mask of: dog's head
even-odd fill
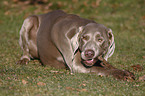
[[[101,55],[103,55],[107,54],[107,52],[111,49],[109,49],[112,44],[114,41],[114,37],[112,33],[111,29],[106,28],[104,25],[100,24],[92,23],[90,23],[85,26],[83,26],[79,27],[78,32],[71,40],[72,44],[72,47],[75,54],[75,52],[78,48],[79,49],[81,53],[81,58],[83,63],[87,66],[93,66],[95,62],[99,59],[97,57]]]

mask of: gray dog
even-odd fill
[[[101,66],[99,66],[99,62],[98,57],[101,56],[107,61],[107,60],[114,52],[115,47],[114,38],[111,29],[106,28],[103,24],[99,24],[91,20],[88,20],[75,15],[70,14],[66,14],[65,12],[58,10],[41,15],[34,15],[27,18],[25,20],[20,31],[20,38],[19,42],[21,47],[23,51],[23,55],[19,61],[16,63],[21,64],[27,64],[30,59],[30,58],[35,59],[40,59],[41,63],[44,65],[48,65],[57,68],[69,68],[71,72],[88,73],[96,73],[96,74],[105,76],[107,75],[111,75],[117,78],[124,79],[124,78],[132,76],[131,78],[135,78],[131,72],[114,68],[113,69],[105,68]]]

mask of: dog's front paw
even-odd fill
[[[135,77],[133,73],[127,70],[120,70],[116,69],[112,71],[113,78],[114,77],[117,79],[129,81],[131,81],[135,80]]]
[[[19,60],[15,63],[18,64],[24,65],[28,64],[29,60],[30,59],[24,58],[21,60]]]

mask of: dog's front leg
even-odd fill
[[[103,67],[93,66],[89,68],[87,68],[82,64],[81,63],[80,54],[78,51],[77,53],[74,58],[74,59],[71,64],[71,72],[86,73],[92,73],[103,76],[111,76],[117,79],[126,80],[134,80],[135,78],[134,74],[126,70],[122,70],[118,69],[109,64],[109,67],[106,68],[107,67]],[[106,66],[108,66],[107,63]],[[111,69],[110,67],[111,66]]]
[[[107,75],[109,74],[104,74],[104,73],[106,69],[105,68],[95,67],[87,68],[81,63],[80,52],[77,52],[74,56],[70,54],[68,54],[64,55],[64,57],[65,61],[69,68],[72,73],[94,73],[102,75],[100,74],[104,75],[102,74]],[[101,72],[103,73],[100,73]]]
[[[73,73],[89,73],[90,71],[91,70],[86,68],[81,64],[80,53],[79,55],[77,51],[76,55],[74,55],[71,49],[72,48],[68,48],[61,53],[70,53],[68,54],[63,54],[63,57],[65,62],[69,68],[72,74]]]

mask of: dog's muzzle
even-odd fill
[[[84,52],[84,55],[86,59],[85,61],[83,58],[82,63],[85,64],[87,66],[92,66],[98,61],[96,60],[98,59],[94,58],[95,52],[93,50],[89,49]]]

